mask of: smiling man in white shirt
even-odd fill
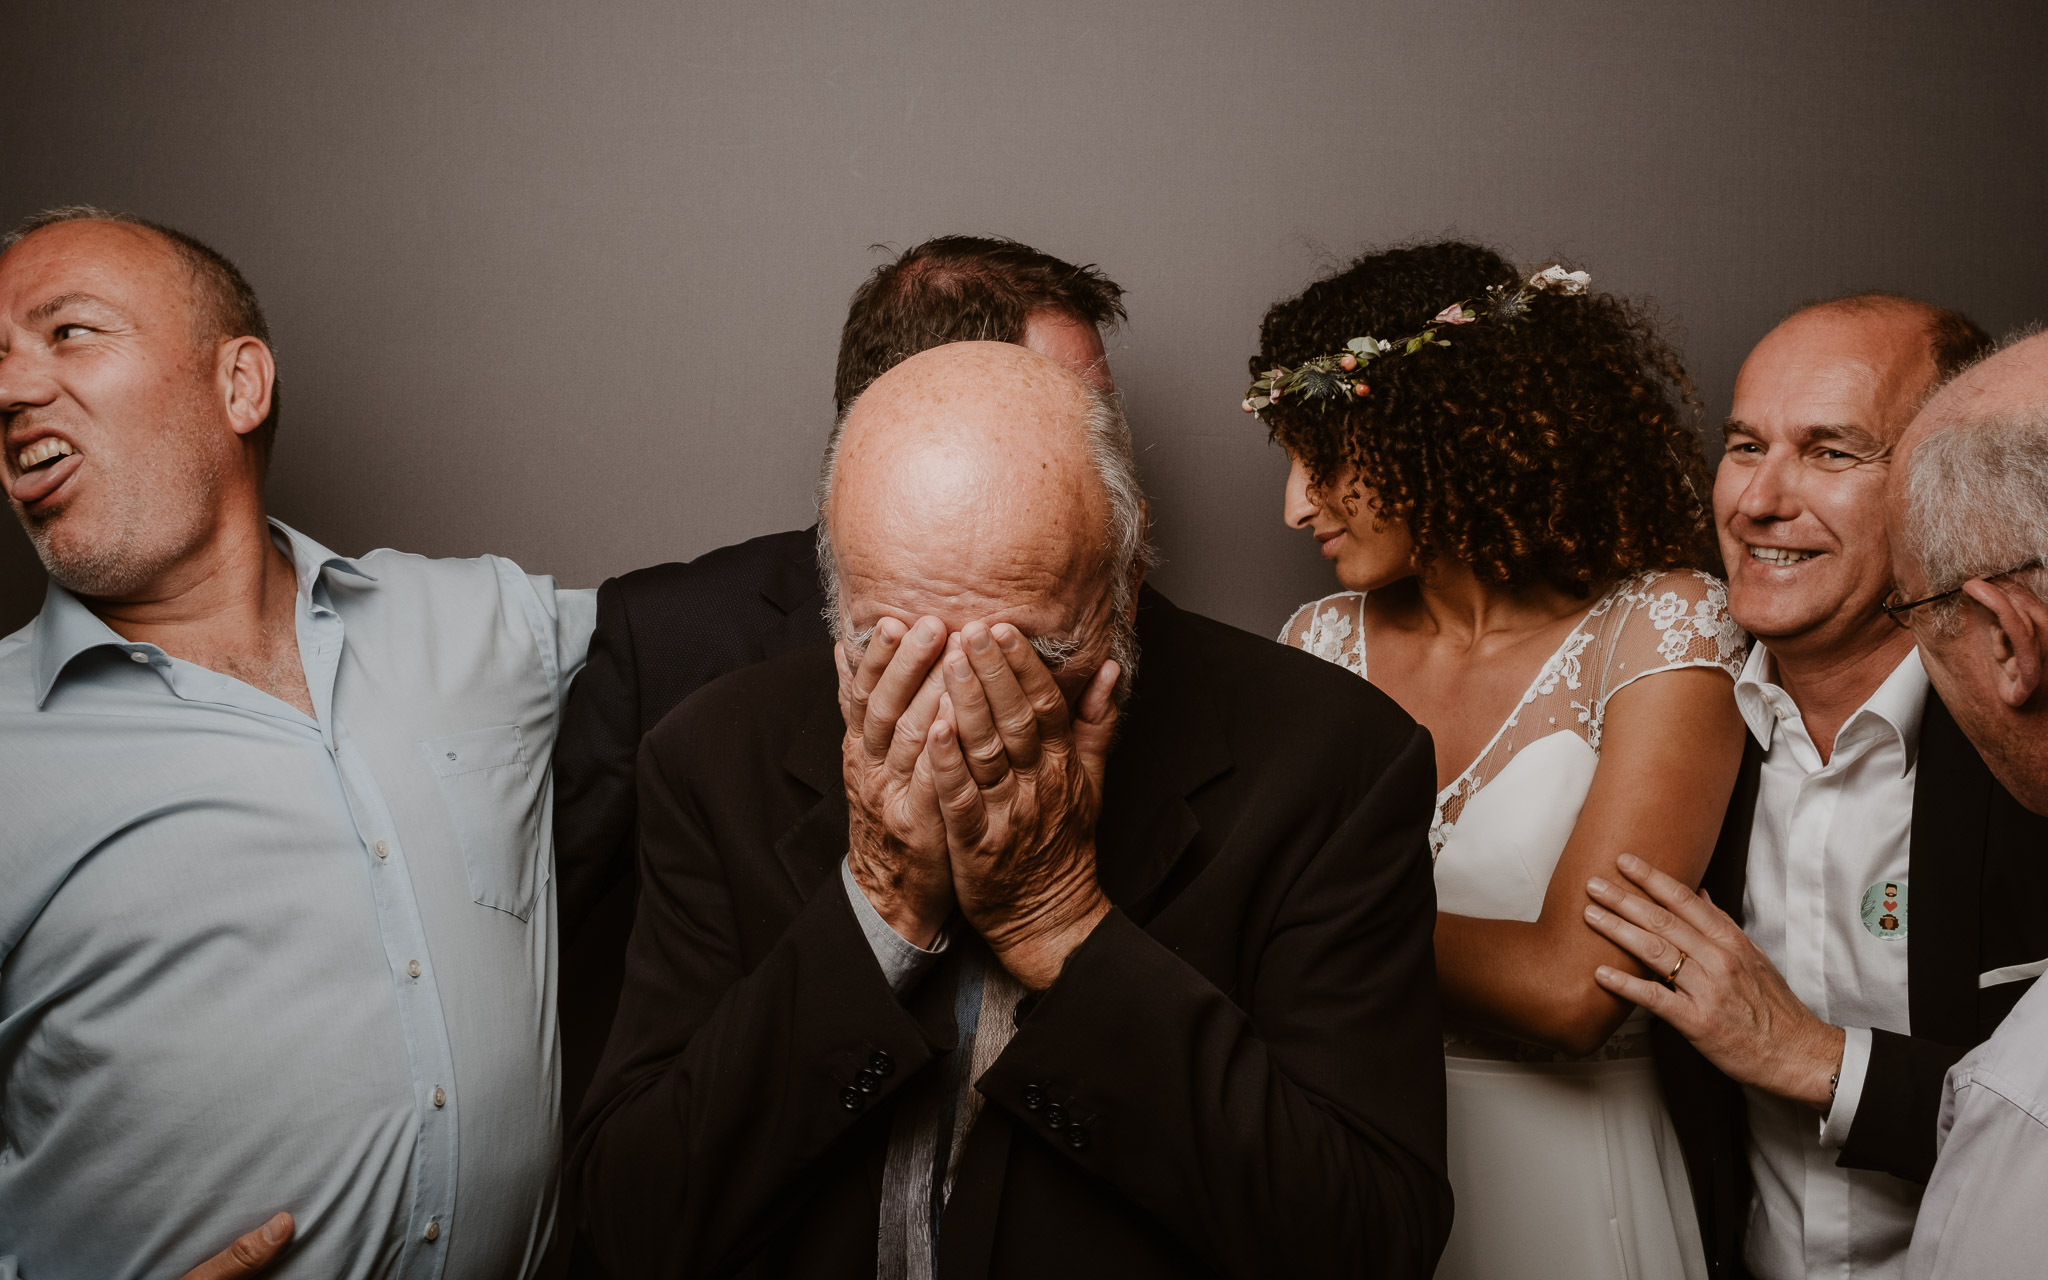
[[[1659,1054],[1715,1275],[1897,1277],[1931,1162],[1941,1073],[1996,1026],[2025,984],[1979,983],[1995,956],[2032,960],[2048,942],[2039,910],[2011,911],[2013,866],[2044,831],[1998,786],[1931,690],[1911,633],[1881,609],[1893,585],[1883,501],[1895,445],[1932,389],[1988,344],[1981,331],[1957,314],[1891,295],[1862,295],[1801,309],[1764,338],[1740,372],[1713,499],[1735,616],[1758,640],[1735,694],[1753,736],[1702,896],[1638,862],[1622,868],[1638,884],[1591,883],[1590,922],[1643,960],[1666,985],[1603,968],[1601,983],[1651,1009],[1692,1046],[1666,1034]]]

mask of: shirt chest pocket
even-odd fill
[[[419,742],[435,773],[461,842],[467,875],[475,902],[528,919],[542,882],[539,855],[543,789],[534,764],[528,759],[520,728],[503,724]]]

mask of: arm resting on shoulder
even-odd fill
[[[1578,1055],[1590,1054],[1614,1032],[1634,1006],[1597,986],[1592,975],[1600,964],[1641,972],[1628,954],[1585,925],[1585,882],[1594,875],[1617,878],[1616,859],[1633,852],[1693,888],[1705,872],[1740,763],[1744,728],[1724,670],[1692,666],[1648,675],[1617,691],[1608,703],[1595,776],[1576,826],[1551,878],[1537,921],[1491,920],[1439,913],[1436,934],[1438,973],[1447,1015],[1455,1023],[1492,1030]]]
[[[978,1086],[991,1102],[1142,1206],[1223,1274],[1239,1277],[1349,1273],[1427,1277],[1449,1232],[1451,1196],[1443,1172],[1444,1083],[1429,942],[1433,888],[1424,838],[1435,775],[1430,738],[1419,728],[1399,757],[1349,804],[1284,898],[1258,960],[1253,985],[1232,997],[1115,909],[1076,950]]]

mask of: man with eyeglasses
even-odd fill
[[[2048,515],[2048,335],[2018,341],[1960,376],[1928,404],[1903,441],[1890,486],[1890,529],[1898,585],[1911,599],[1893,611],[1911,625],[1932,682],[2000,782],[2034,814],[2048,814]],[[1937,1135],[1939,1154],[1921,1206],[1906,1271],[1915,1280],[1954,1280],[2037,1274],[2048,1247],[2048,1051],[2048,989],[2035,989],[2022,999],[1992,1037],[1958,1062],[1944,1084]],[[2048,847],[2037,842],[2029,865],[2038,883],[2024,897],[2039,900],[2039,880],[2048,874]],[[2001,976],[2020,978],[2048,968],[2039,951]]]
[[[1896,445],[1930,393],[1989,346],[1985,334],[1961,315],[1906,298],[1864,294],[1803,307],[1763,338],[1738,376],[1713,500],[1734,615],[1757,639],[1735,695],[1752,734],[1719,843],[1698,895],[1644,864],[1623,860],[1624,883],[1591,882],[1588,921],[1666,979],[1661,984],[1603,968],[1599,981],[1661,1017],[1659,1063],[1686,1158],[1712,1270],[1717,1277],[1899,1277],[1924,1183],[1930,1174],[1943,1073],[1994,1030],[2028,985],[2023,965],[2048,953],[2043,823],[2002,789],[1931,687],[1904,613],[1916,601],[1895,594],[1883,499]]]

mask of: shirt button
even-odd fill
[[[1027,1111],[1036,1112],[1041,1109],[1045,1101],[1043,1093],[1037,1085],[1027,1085],[1022,1095],[1022,1104]]]
[[[856,1087],[843,1088],[840,1094],[840,1099],[844,1108],[850,1111],[859,1111],[863,1104],[864,1096]]]
[[[433,1092],[432,1096],[433,1102],[436,1108],[440,1108],[445,1106],[446,1098],[445,1090],[440,1087],[436,1087]]]
[[[855,1085],[862,1093],[871,1095],[877,1093],[880,1087],[881,1077],[872,1071],[863,1070],[856,1075]]]
[[[421,966],[417,960],[413,960],[408,963],[407,972],[411,977],[416,979],[420,976],[422,971]]]
[[[884,1050],[877,1050],[872,1053],[868,1062],[867,1069],[876,1075],[885,1078],[891,1074],[894,1068],[891,1056]]]
[[[430,1243],[435,1241],[439,1238],[441,1231],[437,1220],[429,1223],[424,1233],[424,1239]]]
[[[150,655],[143,651],[138,650],[130,651],[129,655],[132,661],[141,664],[146,664],[150,662]]]
[[[380,840],[374,844],[374,851],[377,857],[383,859],[388,857],[389,850],[387,842]]]
[[[1046,1125],[1055,1130],[1063,1128],[1067,1125],[1069,1117],[1065,1108],[1060,1103],[1054,1103],[1046,1107],[1044,1117]]]
[[[1076,1151],[1081,1151],[1087,1148],[1089,1141],[1086,1131],[1078,1125],[1066,1129],[1066,1141],[1070,1148]]]

